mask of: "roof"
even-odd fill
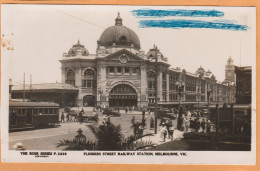
[[[77,54],[81,54],[83,56],[88,56],[89,54],[88,50],[84,47],[85,46],[80,44],[79,39],[77,43],[78,44],[73,45],[73,46],[68,52],[68,56],[76,56]]]
[[[113,26],[107,28],[102,34],[98,42],[99,45],[102,46],[112,46],[115,42],[115,45],[131,46],[132,43],[136,48],[140,49],[140,42],[139,38],[135,32],[129,28],[124,26],[123,26],[121,17],[120,17],[118,13],[118,17],[116,19],[116,24]]]
[[[9,101],[9,106],[14,107],[58,107],[60,106],[56,103],[50,102],[25,102],[21,101],[23,102],[19,101]]]
[[[29,84],[26,84],[25,86],[25,90],[77,90],[79,89],[69,84],[63,83],[43,83],[41,84],[32,84],[31,88]],[[12,91],[16,91],[23,90],[23,85],[14,85],[13,84]]]

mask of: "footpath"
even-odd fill
[[[154,134],[154,130],[146,130],[144,133],[144,134],[151,133],[155,135],[149,136],[144,137],[141,139],[137,141],[150,142],[156,146],[159,145],[172,141],[179,140],[182,138],[183,138],[183,133],[185,132],[181,131],[177,130],[178,129],[174,130],[173,138],[172,140],[168,138],[168,134],[166,137],[165,141],[164,142],[161,134],[160,129],[158,126],[157,134]]]

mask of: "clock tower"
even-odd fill
[[[233,63],[233,59],[230,57],[229,57],[226,65],[225,66],[225,79],[232,82],[235,82],[235,65]]]

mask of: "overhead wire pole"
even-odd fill
[[[158,101],[157,96],[157,80],[158,76],[157,78],[158,72],[158,63],[157,50],[157,46],[155,46],[155,68],[156,66],[155,71],[156,69],[155,76],[155,109],[154,113],[155,119],[155,134],[157,134],[157,102],[158,104],[157,99]]]
[[[23,81],[23,101],[25,101],[25,74],[24,72]]]

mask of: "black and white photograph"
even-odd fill
[[[235,164],[250,165],[256,163],[256,76],[256,7],[179,6],[126,6],[92,5],[32,5],[8,4],[1,6],[1,97],[2,162],[9,162],[118,163],[183,164]]]

